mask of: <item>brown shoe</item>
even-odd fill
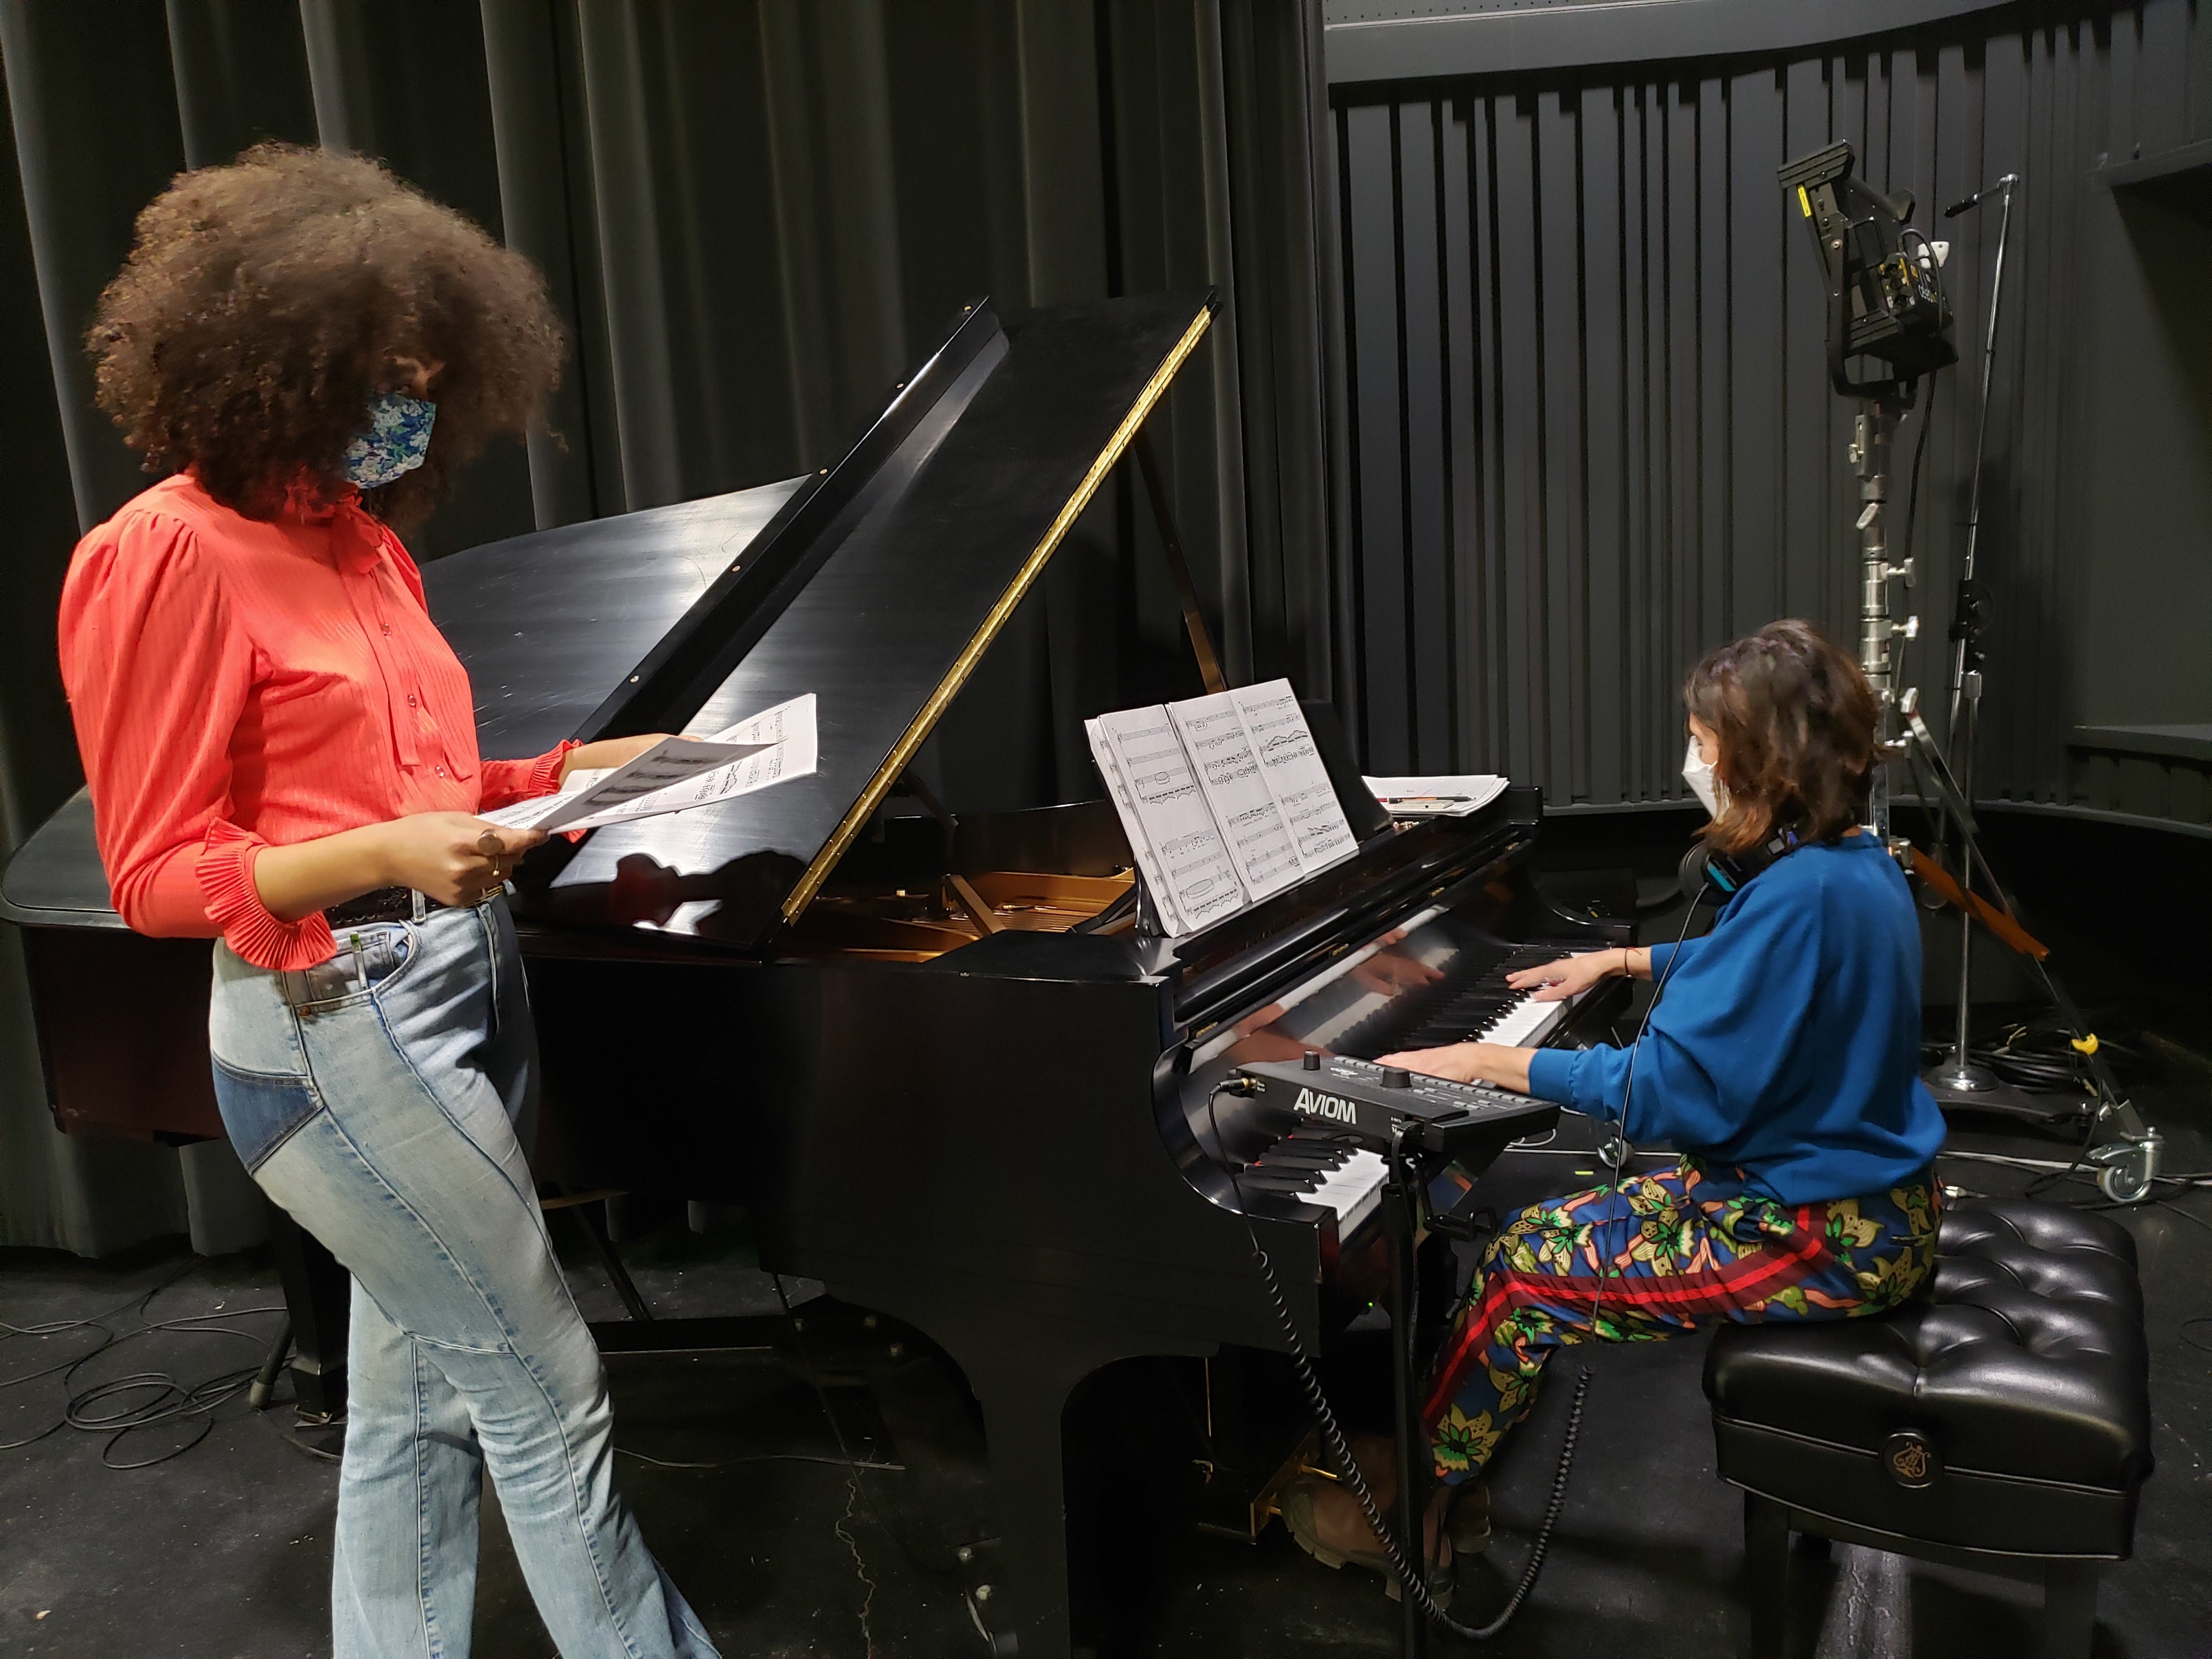
[[[1337,1550],[1320,1540],[1314,1517],[1314,1501],[1319,1491],[1336,1484],[1321,1474],[1309,1474],[1297,1477],[1285,1488],[1279,1500],[1279,1512],[1299,1547],[1322,1565],[1338,1570],[1349,1564],[1374,1571],[1383,1577],[1386,1595],[1394,1601],[1402,1598],[1398,1571],[1382,1551]],[[1454,1582],[1449,1555],[1430,1571],[1427,1586],[1431,1598],[1440,1609],[1449,1610]]]

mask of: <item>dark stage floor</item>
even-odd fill
[[[611,1358],[624,1487],[651,1540],[729,1656],[981,1656],[992,1550],[957,1553],[991,1533],[978,1431],[957,1374],[879,1333],[814,1357],[854,1455],[868,1463],[854,1491],[813,1387],[786,1364],[749,1354]],[[328,1653],[324,1609],[337,1472],[285,1443],[289,1407],[252,1417],[240,1399],[218,1409],[206,1438],[174,1460],[131,1473],[102,1469],[103,1436],[68,1430],[0,1455],[0,1653],[50,1658],[291,1659]],[[1699,1376],[1703,1340],[1596,1352],[1580,1458],[1547,1573],[1498,1653],[1646,1659],[1739,1652],[1748,1626],[1739,1605],[1740,1500],[1716,1480]],[[1316,1568],[1277,1527],[1253,1547],[1194,1533],[1177,1512],[1190,1449],[1164,1365],[1111,1377],[1085,1410],[1083,1465],[1109,1525],[1085,1548],[1107,1568],[1097,1614],[1112,1651],[1227,1659],[1395,1653],[1397,1613],[1369,1576]],[[2148,1295],[2159,1468],[2146,1492],[2135,1558],[2106,1579],[2097,1653],[2148,1656],[2212,1653],[2211,1327],[2182,1322],[2212,1312],[2212,1192],[2123,1213],[2140,1243]],[[2033,1649],[2040,1606],[2037,1589],[1838,1547],[1831,1562],[1802,1561],[1796,1647],[1810,1656],[2013,1656]],[[252,1257],[203,1261],[161,1249],[100,1263],[29,1251],[0,1255],[0,1318],[18,1327],[124,1308],[182,1269],[150,1306],[153,1320],[212,1313],[267,1340],[275,1273]],[[660,1313],[770,1311],[774,1291],[735,1234],[699,1240],[673,1228],[629,1247],[641,1289]],[[1498,1606],[1548,1488],[1568,1391],[1562,1374],[1495,1473],[1496,1553],[1462,1575],[1462,1614]],[[550,1653],[489,1504],[475,1652],[483,1659],[539,1659]],[[193,1382],[254,1361],[258,1346],[234,1337],[167,1332],[133,1340],[85,1366],[76,1383],[156,1370]],[[2212,1167],[2212,1073],[2183,1060],[2138,1097],[2167,1131],[2173,1169]],[[1492,1174],[1500,1207],[1573,1184],[1577,1158],[1515,1154]],[[57,1378],[0,1388],[0,1442],[37,1432],[61,1407]],[[97,1340],[85,1331],[0,1340],[0,1381],[64,1362]],[[1946,1177],[1978,1193],[2016,1192],[2025,1174],[1960,1160]],[[572,1276],[592,1317],[621,1317],[606,1281],[579,1251]],[[1958,1145],[2063,1156],[2051,1140],[1960,1134]],[[112,1461],[145,1459],[178,1443],[159,1428],[124,1438]],[[141,1322],[127,1310],[108,1322],[119,1333]]]

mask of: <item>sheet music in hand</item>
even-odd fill
[[[1176,938],[1218,921],[1352,854],[1357,844],[1289,682],[1279,681],[1194,699],[1108,714],[1085,723],[1093,750],[1164,927]]]
[[[738,722],[708,738],[675,737],[665,739],[620,768],[579,769],[564,780],[560,792],[477,815],[501,826],[576,833],[614,823],[715,804],[813,773],[817,763],[817,697],[809,692]]]

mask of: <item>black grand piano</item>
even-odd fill
[[[1502,985],[1508,967],[1553,954],[1577,930],[1535,899],[1523,869],[1542,817],[1536,792],[1515,788],[1473,817],[1392,824],[1336,755],[1340,794],[1363,840],[1356,856],[1194,936],[1170,940],[1151,932],[1117,819],[1103,800],[956,819],[908,775],[908,763],[1208,326],[1210,296],[1135,297],[1002,318],[978,301],[842,461],[815,477],[515,538],[443,559],[425,571],[432,609],[471,672],[486,754],[539,753],[563,737],[717,727],[805,691],[819,699],[817,774],[717,806],[556,841],[525,862],[514,901],[543,1044],[546,1096],[534,1167],[566,1191],[618,1190],[744,1206],[768,1267],[821,1280],[838,1301],[904,1321],[957,1362],[982,1411],[1003,1545],[1000,1650],[1053,1659],[1071,1650],[1061,1414],[1078,1383],[1122,1358],[1285,1349],[1250,1241],[1273,1261],[1304,1342],[1315,1345],[1378,1293],[1380,1158],[1356,1150],[1270,1163],[1285,1127],[1216,1088],[1238,1064],[1321,1049],[1356,1057],[1487,1033],[1542,1042],[1596,1012],[1532,1009]],[[23,927],[52,1108],[68,1130],[217,1135],[204,1046],[207,945],[131,935],[110,908],[81,795],[27,842],[0,883],[0,914]],[[331,1342],[292,1261],[287,1279],[310,1386],[333,1389]],[[104,988],[125,975],[147,1024],[119,1033]]]

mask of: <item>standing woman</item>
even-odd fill
[[[1427,1413],[1436,1474],[1449,1488],[1477,1477],[1533,1402],[1544,1364],[1560,1346],[1588,1340],[1647,1340],[1684,1334],[1719,1322],[1832,1321],[1882,1312],[1917,1293],[1932,1268],[1941,1200],[1933,1167],[1945,1125],[1920,1076],[1920,934],[1909,890],[1887,847],[1860,830],[1875,762],[1876,700],[1857,665],[1807,623],[1784,620],[1708,653],[1688,675],[1686,781],[1711,816],[1705,846],[1751,870],[1706,937],[1676,945],[1599,951],[1513,975],[1509,983],[1555,1000],[1616,975],[1660,980],[1660,994],[1636,1043],[1568,1052],[1469,1042],[1383,1057],[1382,1063],[1464,1081],[1482,1080],[1619,1121],[1629,1141],[1668,1143],[1680,1156],[1675,1165],[1535,1205],[1509,1218],[1474,1275],[1428,1382]],[[1316,1486],[1285,1509],[1303,1543],[1318,1555],[1382,1563],[1358,1505],[1342,1487]],[[1455,1548],[1480,1547],[1488,1532],[1480,1504],[1449,1528]],[[1388,1443],[1362,1445],[1359,1462],[1390,1481]]]
[[[216,1096],[230,1139],[258,1183],[353,1273],[348,1426],[340,1480],[332,1596],[337,1659],[458,1659],[471,1644],[479,1492],[488,1470],[538,1612],[568,1659],[700,1659],[715,1650],[615,1493],[605,1372],[553,1255],[522,1147],[534,1096],[535,1044],[503,880],[538,835],[493,828],[473,814],[555,790],[570,768],[617,765],[653,739],[570,744],[531,760],[480,760],[467,676],[428,615],[417,570],[390,526],[416,521],[491,434],[524,430],[557,379],[561,330],[531,264],[366,159],[267,145],[179,179],[140,215],[131,257],[103,295],[91,336],[100,402],[161,478],[82,540],[63,589],[60,655],[116,908],[142,933],[216,939],[210,1028]]]

